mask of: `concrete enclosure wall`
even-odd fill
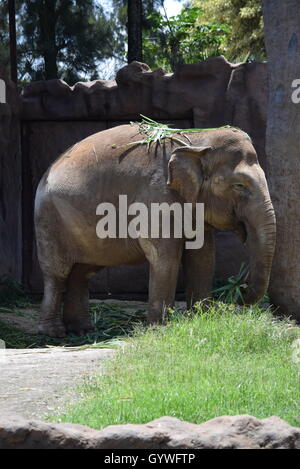
[[[21,171],[20,130],[20,100],[17,92],[15,86],[0,73],[0,79],[4,80],[5,85],[4,102],[0,102],[0,286],[4,277],[12,278],[18,281],[21,281],[22,256],[21,193]]]
[[[72,144],[95,132],[133,120],[140,120],[140,113],[163,122],[171,123],[180,128],[199,127],[214,127],[229,124],[242,128],[252,137],[262,168],[267,169],[265,150],[266,111],[267,107],[267,63],[230,64],[222,56],[194,64],[180,66],[174,74],[167,74],[161,69],[151,71],[147,65],[135,62],[117,72],[116,80],[79,83],[72,87],[59,80],[35,82],[26,87],[22,95],[21,129],[22,149],[22,228],[23,235],[22,252],[22,266],[23,284],[31,291],[39,293],[42,289],[41,274],[37,263],[33,224],[33,203],[36,187],[42,175],[54,159]],[[148,273],[147,266],[131,267],[122,266],[114,268],[105,269],[91,281],[91,290],[102,294],[143,294],[147,293]],[[217,277],[223,279],[237,271],[246,254],[240,242],[231,233],[217,233]],[[4,161],[9,162],[16,157],[16,145],[5,150]],[[11,182],[4,196],[11,208],[15,190]],[[14,171],[21,172],[13,164],[10,168],[10,180],[14,179]],[[17,124],[14,131],[16,135],[9,138],[9,146],[17,138],[18,130]],[[7,239],[10,251],[16,241]],[[183,290],[183,282],[180,278],[178,289]],[[16,245],[21,250],[20,236]],[[20,186],[16,200],[20,200]],[[20,158],[14,163],[20,166]]]

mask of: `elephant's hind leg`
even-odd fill
[[[52,337],[64,337],[66,334],[64,325],[62,319],[62,313],[61,304],[62,296],[65,286],[65,279],[52,274],[46,273],[48,274],[44,274],[44,294],[41,309],[41,316],[38,328],[39,333],[45,335]]]
[[[68,279],[66,292],[64,300],[63,317],[63,321],[67,332],[74,333],[78,335],[83,335],[92,330],[93,328],[89,311],[89,299],[88,282],[90,277],[98,271],[102,267],[83,264],[75,264],[73,267]]]

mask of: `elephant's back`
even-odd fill
[[[158,186],[164,186],[167,180],[167,166],[169,154],[158,145],[152,144],[149,152],[145,144],[133,144],[144,139],[145,135],[141,133],[138,125],[120,125],[94,134],[77,143],[61,155],[52,165],[45,174],[40,184],[42,191],[58,195],[75,197],[86,193],[88,187],[90,194],[94,192],[99,197],[106,197],[112,193],[126,193],[145,189],[151,185],[151,181],[155,181]]]
[[[129,160],[138,166],[147,164],[150,153],[145,152],[145,145],[134,144],[145,138],[145,135],[141,134],[138,125],[132,125],[128,124],[115,127],[93,134],[78,142],[68,149],[52,164],[51,169],[71,166],[80,170],[93,168],[98,171],[102,166],[110,164],[123,165]],[[143,153],[143,158],[138,157]]]

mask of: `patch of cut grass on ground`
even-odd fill
[[[51,346],[79,347],[88,345],[102,347],[109,341],[112,345],[112,340],[122,336],[130,334],[137,323],[141,323],[145,321],[146,315],[145,310],[137,308],[134,312],[127,311],[126,308],[122,309],[119,304],[100,302],[96,304],[90,305],[90,311],[92,322],[95,328],[92,332],[80,337],[70,333],[67,337],[61,339],[51,338],[47,336],[27,332],[16,324],[7,322],[1,314],[23,317],[29,317],[28,309],[35,311],[39,314],[40,308],[40,302],[36,305],[36,299],[26,293],[21,285],[9,278],[0,278],[0,339],[6,343],[6,347],[11,349],[36,348]],[[34,320],[38,321],[37,316]]]
[[[126,338],[126,346],[119,349],[115,357],[108,363],[105,375],[92,377],[82,387],[82,400],[69,408],[59,417],[59,421],[79,423],[99,429],[111,424],[144,423],[166,415],[197,423],[222,415],[251,414],[259,418],[276,415],[293,425],[300,426],[300,364],[292,361],[292,345],[299,330],[291,323],[274,319],[270,312],[254,307],[244,308],[222,303],[212,303],[207,310],[198,305],[195,312],[183,315],[174,312],[166,326],[137,330],[132,338]]]
[[[28,313],[21,310],[17,307],[4,307],[0,305],[0,339],[4,340],[7,348],[13,348],[17,349],[28,348],[38,348],[48,346],[64,346],[69,347],[86,346],[88,345],[102,347],[108,341],[110,342],[114,339],[129,335],[137,324],[145,322],[146,315],[145,311],[141,309],[131,312],[122,309],[118,304],[101,302],[90,306],[90,310],[92,322],[94,324],[95,330],[83,336],[78,336],[70,334],[64,338],[57,339],[42,335],[35,334],[31,334],[13,325],[1,320],[1,312],[6,313],[12,313],[19,316],[26,316]],[[39,310],[39,306],[30,303],[30,308]]]
[[[49,337],[38,335],[30,334],[10,324],[1,321],[1,314],[0,316],[0,339],[5,341],[6,348],[11,349],[39,348],[44,347],[47,345],[58,345],[61,343],[61,339],[54,339]]]
[[[36,299],[26,293],[21,285],[9,278],[0,278],[0,339],[6,343],[6,347],[19,349],[26,348],[38,348],[48,346],[59,346],[74,347],[91,345],[101,347],[108,342],[112,343],[112,340],[122,336],[130,334],[137,323],[145,322],[146,314],[143,309],[137,309],[132,312],[123,309],[119,304],[100,302],[96,304],[90,305],[90,311],[92,322],[95,328],[92,332],[80,337],[70,333],[67,337],[62,339],[50,338],[50,337],[27,332],[13,323],[7,323],[1,314],[23,317],[28,317],[29,314],[28,309],[35,311],[39,314],[40,308],[40,302],[36,305]]]

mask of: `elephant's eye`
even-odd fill
[[[231,186],[235,189],[239,191],[241,191],[245,190],[245,186],[241,183],[235,183]]]

